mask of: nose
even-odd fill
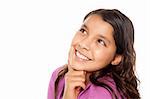
[[[79,42],[79,47],[82,49],[84,49],[88,51],[89,49],[90,51],[90,47],[91,43],[89,39],[83,39],[83,40]]]

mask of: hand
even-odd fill
[[[77,99],[78,95],[79,95],[80,91],[83,87],[84,90],[86,86],[85,85],[85,77],[86,73],[83,71],[70,70],[66,73],[65,78],[65,87],[63,97],[63,99]]]

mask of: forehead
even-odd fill
[[[113,28],[109,23],[105,21],[99,16],[95,14],[93,15],[91,15],[84,20],[86,21],[84,21],[82,26],[86,27],[90,35],[97,36],[102,36],[109,40],[110,42],[114,42],[113,33],[114,29]]]
[[[95,31],[94,34],[95,32],[98,33],[108,33],[112,34],[114,30],[113,29],[113,28],[109,23],[105,21],[99,16],[95,14],[93,15],[89,15],[91,16],[87,17],[83,23],[85,26],[88,26],[86,27],[90,29],[88,30]]]

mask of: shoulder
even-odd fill
[[[95,84],[90,84],[88,87],[79,94],[79,99],[112,99],[112,97],[110,93],[106,88],[99,86],[93,85]]]
[[[51,76],[52,79],[56,79],[60,70],[63,68],[61,67],[56,68],[52,73]]]
[[[112,99],[112,95],[110,91],[106,88],[105,87],[96,85],[91,82],[87,85],[86,89],[81,92],[79,96],[79,99]],[[105,83],[108,82],[103,79],[105,78],[103,78],[99,80],[102,81]]]
[[[115,82],[113,78],[109,76],[105,76],[99,79],[99,81],[105,84],[103,85],[105,86],[99,86],[93,85],[95,89],[96,90],[102,93],[100,94],[98,95],[101,95],[107,97],[106,99],[113,99],[111,98],[117,96],[118,99],[121,99],[121,94],[118,90]]]
[[[112,95],[111,94],[106,88],[99,86],[97,86],[93,85],[91,89],[92,93],[91,91],[91,97],[93,97],[95,99],[112,99]]]
[[[55,91],[54,93],[55,89],[54,91],[55,87],[55,82],[58,76],[58,73],[62,70],[64,66],[60,67],[54,70],[51,76],[48,89],[48,99],[51,99],[53,97],[54,99],[54,95]]]
[[[65,66],[60,66],[62,67],[59,67],[53,71],[52,75],[51,73],[50,83],[54,83],[57,78],[59,73],[64,67]]]
[[[114,78],[109,77],[105,76],[107,77],[103,77],[98,80],[103,83],[104,83],[104,85],[102,84],[98,86],[92,83],[90,85],[88,89],[87,88],[87,93],[88,95],[87,96],[92,98],[95,99],[111,99],[116,96],[118,99],[121,99],[119,91],[118,91],[115,83],[113,79]],[[109,87],[106,87],[107,86]],[[112,89],[109,89],[110,88]]]

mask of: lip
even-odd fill
[[[91,61],[91,58],[90,58],[86,55],[79,51],[80,50],[75,49],[74,52],[75,50],[74,54],[75,52],[75,56],[78,60],[83,61]],[[80,58],[77,54],[77,53],[87,58],[87,59]]]

